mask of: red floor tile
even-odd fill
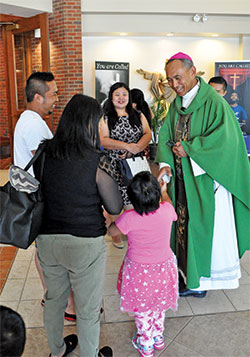
[[[5,284],[6,280],[4,279],[0,279],[0,292],[1,292]]]
[[[15,247],[0,247],[0,292],[1,292],[7,279],[9,271],[10,271],[12,265],[17,252],[17,248]]]
[[[15,247],[3,247],[2,251],[1,249],[0,257],[0,261],[13,260],[16,254],[17,250],[17,248]]]

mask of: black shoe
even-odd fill
[[[199,291],[188,289],[184,289],[179,291],[179,296],[182,297],[186,297],[191,296],[199,298],[202,298],[206,296],[207,292],[208,291]]]
[[[101,354],[105,357],[111,357],[113,356],[113,352],[111,348],[108,346],[107,346],[103,347],[103,348],[99,350],[98,356],[101,357],[102,357]]]
[[[66,345],[66,350],[64,354],[63,353],[63,357],[65,357],[75,349],[78,343],[78,339],[77,335],[73,334],[69,335],[64,338],[64,341]]]
[[[62,357],[65,357],[75,349],[78,343],[78,339],[77,335],[73,334],[69,335],[64,338],[64,341],[66,345],[66,349]],[[51,354],[48,356],[51,357]]]
[[[181,291],[185,289],[186,289],[186,285],[184,281],[183,277],[180,273],[180,271],[178,275],[179,287],[179,291]]]

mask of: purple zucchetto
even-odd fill
[[[192,62],[193,62],[190,56],[184,53],[180,52],[177,53],[173,55],[173,56],[169,58],[169,60],[180,59],[186,59]]]

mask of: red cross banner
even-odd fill
[[[215,62],[215,76],[222,76],[227,82],[227,92],[224,98],[227,100],[235,114],[240,126],[243,133],[247,148],[248,154],[250,157],[250,60],[244,60],[240,61],[235,61]]]

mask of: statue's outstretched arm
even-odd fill
[[[136,72],[142,75],[143,75],[144,79],[151,80],[152,80],[153,74],[152,72],[145,71],[142,69],[137,69]]]

